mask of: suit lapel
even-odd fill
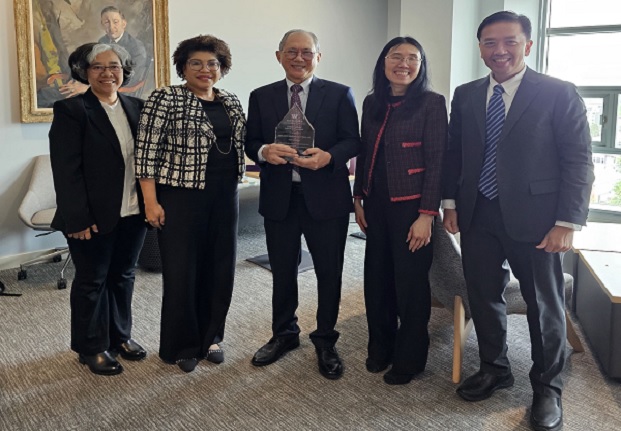
[[[119,93],[119,97],[123,108],[126,114],[130,127],[134,139],[136,139],[137,131],[137,127],[139,120],[139,116],[140,112],[136,104],[131,102],[127,97]]]
[[[479,81],[475,85],[474,91],[471,93],[470,100],[471,107],[474,113],[477,126],[482,138],[481,142],[484,147],[486,133],[485,129],[486,109],[487,90],[489,85],[489,77]]]
[[[273,87],[274,93],[273,101],[275,109],[275,111],[277,114],[277,120],[279,123],[289,110],[288,92],[286,80],[277,82]]]
[[[107,115],[98,98],[94,95],[90,89],[85,93],[84,102],[88,117],[89,117],[93,124],[112,146],[115,152],[122,158],[122,154],[119,141],[115,131]]]
[[[511,104],[500,138],[500,143],[506,137],[538,93],[539,76],[540,75],[530,69],[527,69]]]
[[[323,100],[325,96],[325,85],[322,80],[314,76],[309,88],[309,93],[306,105],[305,115],[310,123],[313,124],[318,114]]]

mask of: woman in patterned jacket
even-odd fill
[[[392,363],[392,368],[383,376],[386,383],[395,385],[408,383],[425,369],[429,344],[428,325],[430,314],[431,298],[428,274],[432,261],[431,237],[433,217],[438,214],[441,195],[441,170],[443,154],[447,143],[447,115],[444,97],[429,90],[427,63],[422,46],[412,37],[398,37],[388,42],[378,57],[373,77],[373,92],[364,100],[361,127],[362,148],[357,160],[354,190],[354,204],[357,223],[367,236],[364,275],[364,290],[369,332],[367,370],[375,373],[383,371]]]
[[[239,207],[237,187],[245,169],[243,147],[246,132],[245,117],[240,103],[236,95],[213,87],[231,68],[231,54],[225,42],[211,35],[201,35],[181,42],[172,56],[179,77],[185,80],[185,84],[168,86],[154,91],[146,102],[140,118],[136,148],[136,170],[144,197],[146,218],[149,224],[157,229],[163,270],[163,296],[159,355],[167,363],[176,364],[185,372],[192,372],[201,358],[218,364],[224,360],[224,353],[218,344],[223,340],[225,322],[232,295],[236,256],[238,211]]]

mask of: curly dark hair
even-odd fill
[[[186,63],[191,55],[196,52],[209,52],[214,54],[220,63],[220,67],[221,75],[224,76],[228,73],[232,66],[232,58],[228,44],[212,35],[201,35],[185,40],[179,43],[172,57],[179,78],[184,79],[184,75],[183,71]]]

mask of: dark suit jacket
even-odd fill
[[[528,68],[515,95],[503,128],[497,150],[497,175],[500,207],[508,235],[516,241],[540,242],[557,220],[582,225],[586,223],[591,188],[593,180],[593,166],[591,156],[591,142],[585,107],[574,85],[538,73]],[[461,231],[466,231],[470,226],[478,191],[478,183],[484,154],[485,136],[486,95],[489,81],[487,77],[458,87],[453,98],[449,129],[449,143],[444,171],[444,199],[457,199],[458,222]]]
[[[400,102],[387,105],[384,110],[386,117],[379,119],[373,116],[377,102],[372,94],[364,100],[362,122],[362,148],[356,162],[356,176],[354,186],[354,196],[363,198],[372,194],[372,178],[381,136],[384,141],[385,159],[389,194],[392,202],[420,199],[420,212],[437,216],[441,197],[441,173],[443,157],[447,142],[447,116],[445,98],[437,93],[428,92],[416,100],[416,104],[411,109]]]
[[[330,153],[332,157],[332,163],[319,170],[300,169],[305,201],[310,215],[317,220],[325,220],[349,214],[353,209],[351,189],[348,177],[347,161],[358,154],[360,146],[357,114],[351,89],[343,85],[314,77],[311,83],[305,111],[306,117],[315,129],[315,146]],[[275,128],[289,110],[288,106],[286,81],[284,80],[254,90],[250,95],[245,153],[255,162],[259,164],[258,151],[263,144],[270,144],[274,142]],[[292,180],[292,164],[274,165],[267,163],[261,163],[259,212],[266,218],[274,220],[281,220],[285,218],[288,211]]]
[[[51,159],[57,203],[57,208],[52,227],[67,234],[81,231],[96,223],[100,233],[107,233],[113,230],[119,219],[124,186],[125,166],[119,140],[105,110],[90,88],[85,94],[55,102],[54,107],[54,117],[49,134]],[[140,99],[119,94],[120,101],[125,112],[135,140],[139,115],[144,102]],[[143,200],[139,195],[139,203],[143,211]]]

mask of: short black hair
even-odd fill
[[[123,82],[121,86],[126,85],[134,74],[133,65],[130,54],[121,46],[117,44],[86,43],[80,46],[69,56],[68,63],[71,73],[72,78],[80,82],[89,85],[87,71],[94,57],[103,52],[112,51],[119,57],[123,70]]]
[[[118,8],[114,6],[108,6],[104,8],[103,8],[100,14],[100,16],[103,16],[105,13],[110,12],[114,12],[119,14],[121,18],[125,20],[125,17],[122,11]]]
[[[524,15],[518,14],[512,11],[500,11],[495,13],[484,18],[478,28],[477,33],[477,38],[480,42],[482,30],[487,26],[497,22],[510,22],[519,23],[521,27],[523,32],[526,36],[527,40],[531,40],[532,27],[530,19]]]
[[[214,54],[220,63],[220,67],[221,75],[224,76],[228,73],[232,66],[232,58],[228,44],[222,40],[212,35],[200,35],[195,37],[181,41],[174,52],[172,58],[179,78],[183,79],[185,78],[183,73],[184,67],[191,54],[198,52],[209,52]]]
[[[375,105],[377,110],[373,114],[377,117],[384,116],[386,106],[389,102],[390,83],[385,73],[385,58],[393,47],[404,44],[411,44],[417,48],[421,57],[421,61],[418,75],[408,87],[406,91],[404,102],[407,107],[411,106],[414,100],[430,90],[430,82],[428,74],[428,67],[425,52],[421,44],[415,39],[409,36],[400,36],[392,39],[383,48],[378,57],[373,74],[373,87],[370,94],[373,95],[377,103]]]

